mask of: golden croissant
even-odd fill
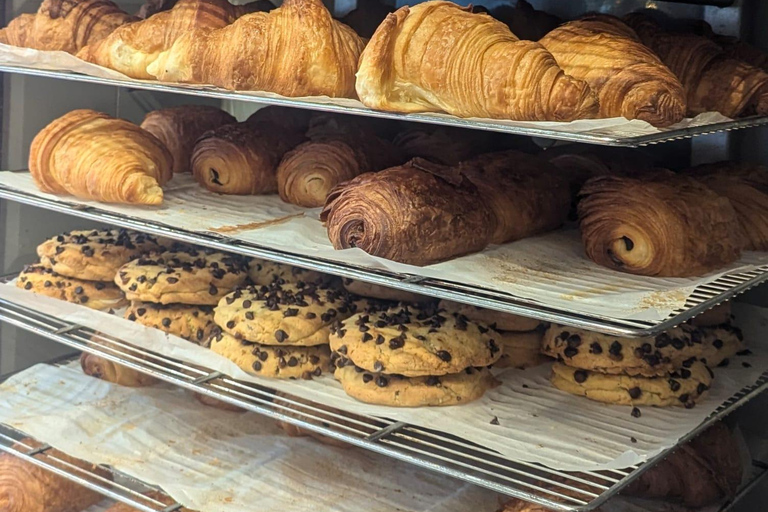
[[[677,78],[651,50],[641,43],[635,32],[618,19],[603,15],[597,15],[561,25],[539,41],[549,51],[567,74],[586,81],[599,98],[599,116],[604,118],[619,117],[644,120],[652,125],[662,127],[674,124],[682,120],[686,112],[686,101],[684,88]]]
[[[85,48],[78,53],[79,58],[120,72],[130,77],[140,79],[153,79],[154,75],[147,73],[147,66],[158,58],[159,54],[168,49],[183,35],[194,30],[209,30],[221,28],[233,22],[237,18],[235,8],[226,0],[180,0],[172,9],[155,14],[149,18],[120,28],[101,41]]]
[[[144,387],[153,385],[159,382],[156,378],[111,361],[99,356],[83,352],[80,359],[81,368],[84,374],[112,383],[129,387]]]
[[[44,192],[61,195],[70,194],[80,198],[105,202],[159,205],[163,199],[162,187],[172,176],[172,157],[163,144],[150,133],[127,121],[91,110],[84,109],[73,111],[55,120],[36,135],[30,149],[29,168],[36,185]]]
[[[387,17],[377,30],[361,56],[356,85],[358,96],[365,105],[376,109],[406,113],[443,111],[458,116],[540,121],[566,121],[596,117],[598,109],[597,98],[585,82],[566,75],[549,52],[538,43],[520,40],[502,23],[485,14],[473,14],[455,4],[445,1],[429,1],[410,7],[402,7]]]
[[[687,107],[689,115],[696,115],[704,112],[715,111],[731,118],[755,113],[763,116],[768,113],[768,73],[743,61],[728,56],[717,43],[708,38],[690,33],[677,33],[665,31],[650,18],[642,13],[634,13],[625,17],[625,21],[635,30],[645,45],[652,49],[680,80],[687,93]]]
[[[679,277],[697,276],[716,270],[737,260],[744,242],[744,235],[735,211],[728,200],[689,176],[664,175],[644,180],[612,176],[601,176],[590,179],[581,190],[578,208],[582,238],[586,254],[599,265],[624,272],[648,276]]]
[[[0,43],[49,51],[65,51],[73,54],[85,46],[102,40],[120,26],[138,19],[121,10],[117,5],[108,0],[44,0],[36,14],[23,14],[12,20],[6,28],[0,30]]]
[[[216,107],[207,106],[187,105],[153,111],[146,115],[140,127],[157,137],[169,150],[173,158],[173,173],[191,172],[190,161],[193,148],[198,138],[206,132],[227,124],[236,123],[236,118]]]
[[[210,84],[229,89],[269,91],[286,96],[307,96],[354,97],[354,77],[359,56],[364,44],[361,38],[349,27],[333,19],[320,0],[286,0],[282,6],[268,13],[260,12],[244,15],[228,27],[211,31],[192,30],[179,39],[148,68],[150,74],[163,81],[205,84]]]

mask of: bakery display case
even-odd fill
[[[46,0],[40,6],[9,2],[0,36],[3,103],[0,184],[0,474],[31,482],[18,488],[14,512],[236,510],[308,509],[562,511],[748,510],[766,491],[764,392],[768,385],[763,282],[768,278],[768,198],[761,143],[768,118],[768,59],[758,21],[768,14],[758,1],[489,2],[471,9],[448,2],[324,4],[314,0],[230,4],[224,0],[130,3]]]

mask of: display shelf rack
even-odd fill
[[[187,364],[134,346],[127,342],[57,318],[4,299],[0,299],[0,320],[73,348],[98,355],[106,359],[181,387],[326,436],[514,497],[561,511],[585,512],[594,509],[619,492],[622,488],[672,451],[668,449],[644,464],[618,470],[586,471],[576,474],[555,470],[539,464],[510,460],[493,451],[441,432],[383,418],[353,414],[281,393],[277,401],[275,391],[265,386],[237,381],[217,372]],[[678,441],[684,443],[720,419],[747,403],[768,387],[768,370],[754,385],[741,390],[726,401],[704,422]]]
[[[63,199],[50,199],[0,184],[0,199],[6,199],[52,211],[111,225],[132,229],[155,235],[215,249],[270,260],[420,294],[505,312],[618,336],[632,337],[653,336],[682,323],[707,310],[744,292],[768,279],[768,264],[751,271],[726,274],[710,284],[697,287],[682,308],[672,312],[668,317],[658,321],[621,320],[589,315],[561,307],[553,307],[539,301],[516,296],[487,288],[446,281],[410,274],[403,274],[285,252],[210,232],[199,232],[168,225],[158,221],[149,221]]]
[[[698,136],[768,125],[768,116],[753,116],[736,120],[675,129],[660,129],[656,133],[628,136],[620,136],[595,132],[577,133],[545,128],[516,126],[488,120],[464,119],[452,116],[431,114],[402,114],[379,111],[360,106],[333,104],[305,99],[297,99],[231,91],[209,86],[177,85],[157,82],[99,77],[63,70],[53,70],[5,64],[0,66],[0,72],[11,73],[143,90],[240,101],[337,113],[448,126],[579,143],[620,147],[638,147],[692,138]]]

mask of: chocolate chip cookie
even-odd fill
[[[639,338],[623,338],[567,327],[553,325],[546,331],[542,345],[542,352],[563,362],[572,367],[614,374],[623,373],[628,375],[649,376],[663,375],[680,367],[684,362],[694,358],[705,360],[711,366],[715,366],[741,349],[741,332],[735,327],[701,328],[684,324],[653,337]]]
[[[442,300],[438,306],[447,311],[463,315],[470,320],[485,326],[489,326],[498,331],[511,331],[520,332],[531,331],[538,328],[541,322],[535,319],[496,311],[489,309],[476,307],[471,305]]]
[[[611,404],[626,405],[676,406],[693,407],[695,403],[710,387],[714,376],[710,369],[700,361],[693,361],[688,367],[656,377],[646,377],[622,375],[611,375],[570,367],[560,363],[554,363],[552,370],[551,382],[557,388],[572,394],[583,396],[593,400]]]
[[[330,362],[330,352],[327,345],[309,347],[273,346],[256,344],[245,340],[238,340],[225,332],[219,332],[210,338],[210,348],[215,352],[231,360],[246,372],[268,378],[289,379],[310,379],[314,377],[318,377],[329,370]]]
[[[382,286],[367,282],[344,278],[343,283],[344,288],[351,293],[363,297],[367,297],[382,300],[401,302],[436,302],[435,298],[422,295],[402,290]]]
[[[407,377],[400,375],[388,375],[366,371],[352,364],[336,366],[334,374],[346,393],[359,401],[372,404],[401,407],[444,406],[464,404],[480,398],[487,390],[495,387],[499,384],[488,369],[484,368],[477,369],[470,367],[458,373],[439,376]]]
[[[199,344],[203,343],[210,335],[215,325],[213,318],[213,306],[198,306],[179,304],[166,305],[133,301],[125,312],[125,318],[143,325],[161,330],[165,332]]]
[[[550,359],[540,353],[541,343],[545,329],[537,329],[537,330],[526,332],[516,332],[510,331],[499,333],[496,340],[502,350],[502,357],[494,364],[494,368],[505,368],[512,367],[522,369],[538,366]]]
[[[356,365],[370,372],[380,372],[411,377],[444,375],[461,372],[468,367],[485,367],[497,361],[501,355],[501,350],[495,339],[496,332],[475,323],[458,314],[450,314],[432,304],[420,305],[401,305],[384,311],[369,313],[360,313],[332,327],[329,339],[332,350],[350,359]]]
[[[161,243],[154,236],[123,229],[106,229],[107,230],[72,231],[54,237],[42,243],[37,249],[42,265],[63,276],[92,281],[112,282],[120,267],[144,253],[161,249]]]
[[[304,269],[299,267],[253,258],[249,264],[249,276],[255,285],[266,286],[280,279],[282,283],[294,284],[303,283],[328,282],[332,280],[333,276],[316,271]]]
[[[19,288],[57,299],[83,305],[93,309],[106,311],[123,307],[128,303],[122,291],[112,283],[93,281],[86,281],[62,276],[39,264],[26,266],[19,275],[16,284]]]
[[[221,298],[245,282],[248,276],[246,260],[241,256],[222,253],[207,249],[199,249],[177,246],[168,250],[143,256],[124,265],[115,277],[115,282],[125,293],[129,300],[167,304],[176,303],[196,305],[216,305]]]

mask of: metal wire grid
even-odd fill
[[[68,71],[59,71],[9,65],[0,65],[0,72],[5,72],[112,86],[221,99],[225,99],[322,111],[457,127],[581,143],[622,147],[638,147],[691,138],[697,136],[759,126],[768,124],[768,117],[755,116],[738,120],[664,131],[658,133],[638,136],[621,137],[594,133],[572,133],[556,130],[529,127],[511,126],[489,120],[471,120],[448,116],[429,114],[402,114],[378,111],[363,107],[326,104],[306,99],[260,96],[230,91],[209,86],[178,85],[147,81],[95,77]]]
[[[107,359],[179,386],[308,430],[527,501],[541,504],[554,510],[584,512],[594,509],[616,494],[631,481],[671,452],[666,451],[645,464],[619,470],[587,471],[574,474],[551,469],[539,464],[508,460],[493,451],[444,433],[387,419],[353,414],[288,395],[280,394],[264,386],[236,381],[221,374],[171,359],[81,326],[67,323],[49,315],[0,299],[0,320],[77,349],[96,354]],[[684,443],[714,422],[746,403],[768,387],[768,372],[753,386],[745,388],[728,400],[703,424],[679,441]]]
[[[186,230],[168,226],[159,222],[150,222],[64,200],[52,200],[0,185],[0,198],[6,199],[74,216],[225,251],[279,262],[416,293],[469,304],[484,308],[536,318],[543,321],[557,323],[618,336],[631,337],[654,336],[746,291],[768,279],[768,264],[753,271],[724,275],[711,284],[696,288],[683,307],[664,319],[657,322],[609,319],[548,306],[539,302],[484,288],[418,276],[371,269],[332,261],[288,253],[211,233]]]

